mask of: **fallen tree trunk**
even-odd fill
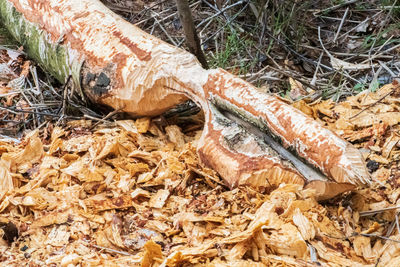
[[[277,185],[284,182],[298,183],[315,188],[324,199],[358,185],[369,184],[370,178],[361,155],[357,149],[299,111],[273,96],[262,93],[250,84],[221,69],[204,70],[194,56],[185,51],[170,45],[146,33],[119,17],[96,0],[49,0],[45,1],[27,0],[0,0],[0,14],[2,22],[33,58],[60,81],[64,83],[71,74],[76,88],[93,102],[120,109],[134,116],[157,116],[190,97],[204,110],[206,122],[198,150],[201,160],[220,174],[231,187],[241,184],[248,184],[259,188]],[[222,111],[248,122],[265,133],[278,140],[285,146],[325,175],[319,174],[301,161],[296,162],[296,157],[289,153],[285,157],[280,151],[286,150],[277,143],[273,145],[263,136],[259,136],[223,115]]]

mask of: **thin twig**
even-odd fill
[[[371,17],[369,17],[364,20],[357,25],[346,32],[339,37],[338,39],[340,39],[347,35],[351,32],[355,30],[361,25],[364,23],[366,23],[370,20],[374,18],[379,15],[379,14],[383,12],[382,10],[379,12],[378,12]]]
[[[321,36],[321,29],[322,28],[318,27],[318,38],[322,48],[331,60],[334,58],[330,52],[326,49],[322,41]],[[358,83],[358,80],[357,80],[352,77],[346,72],[343,69],[342,73],[344,76],[353,81]],[[336,71],[333,67],[331,69]],[[324,66],[322,63],[321,66]]]
[[[209,21],[223,13],[228,10],[238,5],[245,3],[247,1],[241,0],[243,1],[239,1],[231,5],[227,6],[220,10],[218,10],[218,12],[213,15],[209,17],[208,17],[199,23],[196,27],[197,29],[205,23]],[[204,2],[207,3],[208,5],[208,2]]]
[[[61,112],[62,110],[61,115],[65,115],[65,111],[67,103],[67,86],[69,83],[71,79],[72,75],[69,75],[61,90],[63,94],[62,97],[62,104],[57,113]]]
[[[201,43],[202,45],[206,43],[221,31],[228,25],[233,21],[246,9],[250,2],[251,1],[247,1],[245,6],[241,9],[229,20],[220,28],[214,32],[214,33]]]
[[[288,77],[290,77],[300,82],[306,86],[312,88],[313,90],[317,90],[319,89],[315,86],[311,84],[307,81],[301,77],[297,76],[299,75],[294,75],[283,70],[269,66],[269,68],[278,72]]]
[[[392,235],[394,229],[396,225],[396,222],[394,221],[393,220],[389,227],[387,231],[386,236],[387,237],[391,236],[391,233]]]
[[[176,46],[178,46],[177,42],[173,39],[162,25],[157,18],[157,16],[153,16],[153,17],[155,21],[163,32],[165,33],[168,38],[171,42],[173,44]],[[158,14],[157,13],[153,11],[154,14]]]
[[[359,0],[349,0],[349,1],[338,4],[334,6],[329,7],[325,9],[317,11],[318,12],[313,13],[314,16],[318,16],[316,15],[323,13],[327,13],[338,9],[347,5],[353,4],[354,3],[358,1]]]
[[[89,119],[96,121],[99,121],[104,123],[108,123],[109,121],[104,120],[101,118],[99,118],[86,114],[85,113],[83,117]]]
[[[315,86],[315,85],[317,78],[317,73],[318,73],[322,58],[323,54],[322,52],[319,57],[317,65],[312,79],[310,83],[311,85]]]
[[[384,43],[380,46],[379,47],[375,53],[374,52],[374,56],[378,54],[382,49],[383,48],[392,40],[393,36],[392,34]]]
[[[330,53],[334,55],[341,56],[358,57],[371,57],[367,54],[349,53],[341,52],[335,52],[331,51]],[[309,49],[312,49],[318,51],[323,51],[323,49],[317,47],[311,46],[304,44],[300,44],[299,46]],[[387,55],[383,55],[381,54],[374,58],[392,59],[393,59],[393,56]]]
[[[121,251],[105,247],[92,244],[89,245],[91,246],[98,249],[104,250],[109,252],[113,252],[119,254],[127,256],[134,256],[134,255],[124,251]]]
[[[371,57],[367,59],[360,63],[366,63],[364,62],[370,61],[379,57],[381,54],[391,52],[391,51],[396,49],[400,47],[400,44],[398,44],[388,49],[383,51],[379,54],[370,56]],[[392,57],[393,59],[393,56]]]
[[[334,38],[333,41],[335,43],[339,34],[341,30],[346,17],[347,17],[347,16],[349,9],[348,7],[347,7],[342,19],[339,26]]]
[[[378,61],[379,63],[391,76],[393,78],[397,77],[397,75],[383,62],[382,61]]]
[[[374,234],[366,234],[360,233],[359,235],[367,237],[374,237],[382,239],[389,241],[391,241],[396,243],[400,243],[400,241],[398,240],[392,239],[387,237]]]
[[[171,14],[167,16],[163,17],[161,17],[159,21],[160,23],[165,22],[163,21],[170,19],[168,18],[176,17],[177,11],[176,11]],[[141,24],[150,20],[154,18],[155,17],[151,16],[147,18],[134,24],[135,26],[139,26]],[[155,13],[159,16],[163,14],[168,13],[169,10],[170,12],[170,9],[166,9],[158,13],[157,13],[153,11]],[[190,5],[191,9],[192,8],[199,4],[202,1],[196,1],[195,3],[191,4]]]
[[[164,0],[160,1],[151,5],[152,6],[146,7],[135,15],[132,19],[133,22],[136,18],[157,6],[162,4],[163,3],[169,1],[167,0]],[[126,7],[121,7],[124,8],[126,11]]]
[[[400,209],[400,206],[393,206],[395,207],[391,207],[379,209],[375,210],[363,211],[359,213],[361,217],[374,215],[380,213],[391,210]]]
[[[94,124],[93,125],[90,129],[93,129],[102,122],[103,122],[112,117],[123,109],[124,108],[121,108],[114,110],[108,114],[100,120],[98,121]]]
[[[21,113],[34,114],[45,116],[56,117],[61,117],[62,115],[50,113],[41,112],[33,111],[23,110],[6,107],[1,107],[0,105],[0,109],[2,110],[6,110],[9,111],[9,112],[17,115]],[[82,119],[81,117],[69,116],[65,116],[66,118],[73,119]]]
[[[388,96],[394,92],[394,90],[392,90],[386,94],[373,103],[369,104],[368,106],[364,108],[356,114],[350,117],[349,120],[352,120],[353,119],[368,109],[372,107],[381,101]]]
[[[37,74],[36,67],[34,67],[30,66],[30,71],[32,75],[35,85],[36,89],[36,91],[32,90],[35,94],[40,96],[42,101],[43,101],[43,96],[40,91],[39,79],[38,78]]]

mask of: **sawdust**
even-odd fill
[[[400,186],[398,160],[400,156],[399,133],[400,113],[398,96],[400,89],[399,84],[393,83],[385,86],[375,93],[364,92],[338,104],[328,101],[319,101],[315,103],[297,102],[293,104],[362,150],[375,182],[370,188],[360,189],[323,203],[316,202],[313,190],[303,190],[299,185],[283,185],[268,194],[262,194],[246,187],[228,189],[215,172],[202,166],[196,154],[196,147],[201,131],[183,129],[175,125],[161,126],[148,118],[118,121],[113,124],[99,124],[95,128],[90,120],[70,121],[63,129],[52,125],[27,133],[19,144],[10,139],[0,140],[0,235],[0,261],[6,266],[90,266],[94,265],[115,266],[125,265],[140,266],[183,266],[196,265],[219,266],[321,266],[397,266],[400,261],[400,232],[396,208],[399,204]]]

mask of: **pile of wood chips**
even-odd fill
[[[184,266],[188,265],[229,266],[351,266],[369,265],[400,266],[400,233],[397,210],[400,192],[400,176],[398,161],[400,154],[399,132],[400,114],[400,85],[393,83],[373,93],[364,92],[336,105],[333,101],[320,101],[316,103],[296,102],[295,106],[359,147],[364,154],[375,182],[371,187],[346,194],[324,203],[317,203],[312,190],[303,190],[295,185],[282,185],[268,194],[256,192],[250,188],[238,188],[230,190],[212,170],[202,167],[196,153],[196,144],[201,131],[187,131],[175,125],[160,127],[148,118],[118,121],[111,125],[93,125],[90,120],[71,121],[64,128],[49,126],[29,133],[18,144],[8,139],[0,141],[0,237],[0,262],[9,265],[50,266],[132,265],[149,266]]]

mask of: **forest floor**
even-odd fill
[[[0,262],[13,266],[28,264],[32,266],[104,265],[177,266],[198,264],[220,266],[366,266],[400,266],[400,230],[398,213],[400,190],[400,113],[399,58],[400,46],[399,3],[395,1],[285,1],[284,5],[279,1],[191,1],[194,16],[207,57],[212,67],[223,67],[255,84],[265,91],[279,94],[301,110],[353,144],[363,153],[374,182],[370,187],[356,190],[322,203],[317,202],[312,191],[303,190],[296,185],[284,185],[267,194],[244,187],[229,190],[215,172],[202,166],[196,154],[196,145],[203,123],[201,114],[186,116],[169,115],[155,118],[127,119],[119,114],[104,114],[87,106],[70,94],[69,88],[56,83],[23,55],[23,50],[13,50],[7,37],[3,37],[0,58],[0,233]],[[106,5],[143,29],[175,45],[184,45],[184,37],[173,1],[138,1],[106,0]]]

